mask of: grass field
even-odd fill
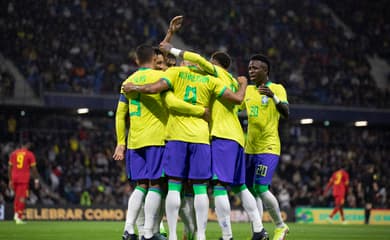
[[[121,236],[123,229],[123,222],[82,222],[70,221],[62,222],[58,221],[52,222],[46,222],[32,221],[24,225],[17,225],[12,221],[4,221],[0,223],[0,240],[87,240],[91,239],[96,240],[121,240]],[[386,226],[358,225],[319,225],[299,224],[289,223],[290,233],[287,239],[290,240],[379,240],[390,240],[390,227]],[[250,225],[247,223],[234,223],[233,228],[234,240],[247,240],[250,236]],[[220,236],[220,229],[216,222],[209,222],[207,230],[207,239],[217,240]],[[273,232],[273,224],[266,224],[265,226],[272,238]],[[179,238],[183,225],[179,222]]]

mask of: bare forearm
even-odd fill
[[[239,101],[238,104],[241,104],[244,99],[246,91],[247,85],[247,83],[243,83],[245,84],[240,84],[239,89],[236,94],[238,98]]]
[[[38,172],[36,167],[34,167],[30,170],[32,170],[32,175],[34,179],[38,179],[39,181],[40,176]]]
[[[154,83],[142,85],[136,85],[130,82],[126,83],[122,85],[122,91],[126,93],[136,92],[140,93],[149,94],[156,94],[164,91],[169,89],[169,86],[165,79],[161,78],[159,81]]]
[[[173,36],[173,32],[170,30],[168,30],[166,35],[163,41],[164,42],[170,42]]]
[[[282,116],[283,118],[288,119],[289,115],[289,109],[288,104],[286,104],[281,102],[277,104],[276,103],[276,107],[278,111]]]

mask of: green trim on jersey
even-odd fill
[[[219,77],[218,72],[214,64],[213,63],[213,67],[214,71],[213,76],[218,78]]]
[[[137,70],[140,71],[142,71],[151,69],[152,68],[145,67],[141,67]]]
[[[218,94],[217,98],[218,98],[222,97],[227,88],[226,85],[221,92],[222,93]]]
[[[166,78],[162,78],[162,80],[166,82],[168,85],[169,89],[173,90],[173,86],[169,79]]]

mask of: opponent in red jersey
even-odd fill
[[[14,201],[14,219],[17,224],[23,224],[23,214],[25,207],[25,202],[28,195],[30,175],[30,168],[35,181],[35,187],[38,187],[39,181],[39,176],[38,172],[36,168],[36,160],[34,154],[28,150],[31,144],[27,143],[20,148],[11,153],[9,160],[9,187],[14,190],[15,194]]]
[[[349,184],[349,175],[344,169],[340,169],[336,171],[335,171],[329,181],[325,188],[324,195],[326,195],[328,191],[332,186],[333,188],[333,195],[335,203],[335,206],[332,212],[329,216],[329,220],[332,220],[333,216],[339,211],[340,213],[342,222],[345,223],[344,213],[343,211],[343,207],[345,199],[345,194],[347,193],[347,189]]]

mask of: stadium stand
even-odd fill
[[[0,175],[1,198],[10,201],[11,197],[7,188],[7,163],[8,155],[15,147],[18,139],[28,139],[34,142],[34,151],[37,157],[39,171],[47,184],[38,191],[33,191],[33,201],[44,204],[65,203],[79,205],[82,193],[88,191],[93,205],[107,204],[111,206],[127,204],[127,197],[131,190],[126,181],[123,162],[113,161],[111,157],[115,147],[114,122],[112,118],[104,116],[71,117],[70,113],[48,112],[44,113],[28,113],[23,117],[8,115],[6,119],[2,119],[0,128],[4,131],[8,129],[8,120],[15,119],[17,127],[14,132],[4,132],[3,136],[7,136],[6,141],[0,141],[0,154],[1,158]],[[298,206],[326,206],[329,202],[320,195],[329,177],[339,161],[345,162],[346,169],[350,172],[352,180],[346,207],[364,207],[365,197],[363,186],[365,170],[370,166],[375,166],[374,174],[377,180],[378,190],[375,194],[375,207],[390,208],[390,202],[386,195],[386,190],[390,189],[388,177],[390,167],[386,158],[389,154],[390,145],[387,140],[390,136],[390,132],[377,126],[358,128],[341,124],[333,126],[307,126],[284,122],[281,127],[283,147],[281,160],[272,189],[280,199],[281,206],[286,208]],[[231,199],[234,206],[239,207],[240,201],[232,194]]]
[[[57,1],[23,2],[32,7],[26,8],[19,6],[22,2],[12,1],[2,3],[5,18],[1,25],[2,41],[5,56],[17,62],[31,85],[37,92],[42,84],[44,91],[73,92],[87,94],[116,93],[122,80],[134,69],[134,63],[131,58],[132,49],[139,44],[146,42],[157,44],[165,30],[157,25],[157,19],[169,19],[176,14],[185,13],[185,25],[179,36],[193,48],[207,56],[215,50],[227,50],[236,61],[231,71],[238,74],[245,74],[247,61],[250,55],[257,52],[265,52],[272,58],[274,68],[271,79],[284,83],[287,87],[292,103],[327,104],[366,107],[389,107],[389,88],[380,88],[370,73],[371,66],[366,57],[375,53],[388,59],[388,54],[383,50],[388,42],[388,24],[376,25],[376,31],[365,35],[360,33],[359,16],[345,22],[351,24],[352,28],[343,24],[334,12],[321,1],[308,0],[302,1],[298,4],[292,1],[244,1],[239,4],[234,1],[225,1],[223,8],[219,7],[220,1],[214,0],[205,2],[161,1],[84,1]],[[349,11],[349,4],[337,3],[333,1],[323,1],[339,11]],[[376,20],[363,11],[360,18],[371,20],[365,22],[365,26],[372,26]],[[384,21],[384,13],[377,18]],[[382,5],[374,3],[375,9]],[[355,15],[359,15],[359,11],[355,9]],[[375,35],[374,40],[367,41]]]

